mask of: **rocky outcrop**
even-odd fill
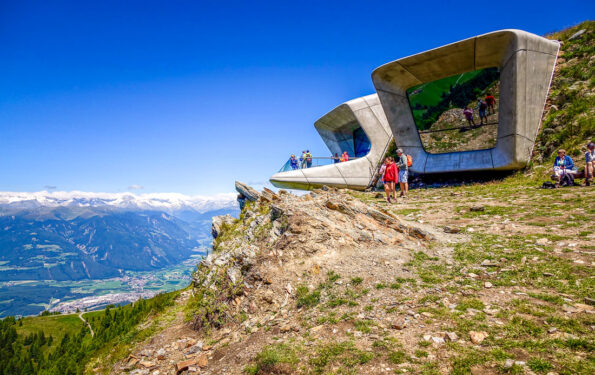
[[[228,217],[217,217],[213,219],[213,234],[216,238],[212,252],[202,262],[193,276],[193,286],[206,307],[197,310],[194,322],[194,329],[220,326],[236,319],[234,314],[255,314],[290,306],[295,298],[296,278],[289,275],[298,274],[317,262],[347,272],[367,272],[366,257],[377,258],[378,254],[367,254],[372,250],[393,255],[398,262],[404,262],[406,257],[401,249],[419,249],[424,243],[435,239],[435,235],[422,228],[404,222],[380,206],[365,203],[346,192],[331,188],[323,189],[298,197],[282,190],[278,193],[268,190],[259,193],[247,185],[237,182],[238,191],[253,203],[244,207],[238,220]],[[333,264],[348,253],[351,260],[340,265]]]
[[[218,237],[223,225],[225,224],[230,225],[234,222],[235,219],[231,216],[231,215],[227,214],[226,215],[214,216],[212,219],[211,233],[214,239]]]
[[[239,193],[237,199],[239,203],[241,209],[243,209],[246,200],[254,202],[260,198],[260,193],[251,187],[246,184],[236,180],[235,185],[235,190]]]

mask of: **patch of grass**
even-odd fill
[[[457,304],[456,309],[460,311],[466,311],[467,309],[472,308],[478,310],[483,310],[485,307],[484,303],[479,300],[475,298],[464,298]]]
[[[371,327],[374,326],[374,322],[371,320],[355,320],[353,323],[356,330],[361,332],[364,333],[370,333],[371,331]]]
[[[532,370],[536,372],[542,373],[547,372],[547,371],[552,369],[553,367],[548,361],[538,357],[534,357],[536,358],[531,358],[527,363],[528,367]]]
[[[404,351],[400,350],[396,350],[390,352],[387,357],[389,361],[390,362],[394,364],[399,364],[404,363],[407,359],[407,355]]]
[[[321,293],[319,289],[312,291],[311,293],[306,285],[300,285],[296,288],[297,304],[297,308],[305,307],[307,308],[315,306],[320,302]]]
[[[344,373],[351,370],[355,366],[365,364],[374,358],[374,353],[358,349],[352,341],[346,341],[342,342],[335,342],[318,345],[315,349],[315,353],[309,360],[310,365],[313,366],[313,372],[316,374],[326,373],[326,368],[332,364],[334,368],[339,367],[339,369],[334,369],[335,373]]]
[[[355,286],[359,285],[363,282],[363,278],[359,277],[355,277],[351,279],[351,284]]]
[[[276,374],[288,374],[295,370],[296,366],[299,362],[298,351],[294,346],[282,343],[277,343],[265,347],[256,357],[256,364],[245,367],[244,371],[249,374],[267,373]]]

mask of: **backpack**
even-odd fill
[[[410,155],[406,155],[407,161],[407,167],[411,167],[413,162],[412,156]]]
[[[561,186],[574,186],[574,177],[572,174],[568,173],[564,173],[562,176],[560,183]]]

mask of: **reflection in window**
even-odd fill
[[[495,147],[497,139],[498,109],[499,97],[499,72],[497,68],[486,68],[453,76],[415,86],[407,90],[407,94],[412,112],[424,149],[430,153],[441,153],[485,149]]]
[[[358,127],[353,133],[354,147],[355,157],[361,157],[366,156],[369,152],[371,148],[371,144],[367,136],[361,127]]]

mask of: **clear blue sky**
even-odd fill
[[[0,0],[0,190],[37,191],[51,185],[63,190],[120,192],[132,185],[143,185],[143,192],[178,192],[188,194],[209,194],[232,191],[235,178],[253,184],[262,183],[282,166],[289,153],[309,148],[317,155],[329,154],[313,127],[313,121],[344,101],[374,92],[370,74],[375,67],[394,59],[497,29],[518,28],[541,35],[573,25],[595,16],[595,1],[466,1],[459,4],[447,1],[223,1],[20,1]]]

